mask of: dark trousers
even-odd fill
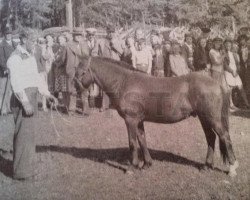
[[[34,109],[34,115],[30,117],[27,117],[20,102],[13,96],[12,104],[11,105],[14,117],[15,127],[14,137],[13,144],[13,178],[18,179],[24,179],[35,175],[35,145],[36,125],[38,122],[37,96],[38,92],[37,93],[37,88],[29,88],[25,90],[28,98]]]

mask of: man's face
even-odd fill
[[[188,44],[192,44],[192,40],[193,42],[192,37],[187,37],[186,40],[187,45]]]
[[[136,30],[135,35],[135,39],[138,40],[144,37],[143,31],[141,29],[137,29],[139,30]]]
[[[145,47],[146,46],[145,42],[140,42],[142,43],[139,43],[138,47],[139,51],[142,51]]]
[[[246,44],[246,40],[245,39],[241,39],[240,41],[240,45],[243,46],[247,45]]]
[[[74,35],[74,41],[76,42],[80,42],[82,40],[82,36],[80,35]]]
[[[250,49],[250,39],[248,39],[246,43],[247,43],[248,48]]]
[[[180,45],[176,44],[174,44],[172,48],[174,54],[177,55],[180,53]]]
[[[21,39],[20,37],[20,42],[23,46],[24,45],[27,43],[27,38],[23,37]]]
[[[10,41],[12,39],[12,35],[9,33],[5,35],[5,39],[8,41]]]
[[[226,42],[225,45],[225,47],[227,51],[231,51],[232,45],[230,42]]]
[[[54,42],[53,37],[49,35],[47,36],[46,37],[47,45],[52,46]]]
[[[59,36],[58,38],[58,42],[60,45],[64,45],[66,42],[66,38],[63,36]]]
[[[87,38],[90,42],[91,41],[95,38],[94,34],[87,34]]]
[[[214,47],[217,51],[218,50],[222,47],[221,46],[222,43],[218,41],[217,41],[215,42],[214,43]]]
[[[200,46],[204,48],[206,47],[206,39],[201,39],[200,42]]]
[[[33,54],[35,47],[35,40],[29,39],[31,40],[27,40],[26,45],[26,49],[29,53]]]

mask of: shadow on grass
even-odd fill
[[[237,110],[239,111],[232,112],[231,115],[245,118],[250,118],[250,111],[246,110],[248,111],[244,110]]]
[[[51,146],[37,146],[35,150],[39,153],[54,152],[66,154],[70,155],[77,158],[88,159],[97,162],[101,163],[105,163],[111,166],[117,168],[121,168],[109,163],[108,161],[117,162],[120,166],[120,164],[124,165],[128,165],[130,158],[130,153],[128,149],[129,148],[124,148],[102,149],[96,149],[84,148],[68,147],[49,145]],[[203,169],[204,165],[203,163],[196,162],[184,157],[169,152],[149,149],[151,155],[153,160],[155,160],[175,163],[196,168],[200,170]],[[216,168],[215,168],[216,171],[225,172],[220,169]]]
[[[5,176],[10,177],[12,178],[13,174],[13,163],[12,161],[5,158],[1,155],[0,156],[0,172],[4,174]],[[0,148],[1,154],[4,153],[5,153],[5,151],[1,149]]]

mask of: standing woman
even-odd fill
[[[172,50],[173,52],[169,57],[171,73],[172,76],[178,76],[185,75],[190,73],[190,69],[189,69],[185,59],[181,54],[181,47],[179,43],[177,42],[173,42],[172,46]]]
[[[190,68],[191,71],[194,71],[195,70],[194,67],[193,59],[195,46],[194,47],[193,39],[191,34],[185,34],[185,38],[184,43],[182,47],[182,54],[184,58],[185,58],[189,68]]]
[[[52,36],[51,35],[47,35],[45,38],[46,40],[46,44],[45,48],[43,48],[42,54],[45,61],[45,66],[47,74],[47,81],[49,90],[52,94],[53,91],[54,81],[53,73],[52,64],[54,60],[54,54],[53,49],[54,41]]]
[[[209,72],[209,71],[211,67],[209,60],[209,59],[206,48],[207,45],[206,38],[200,38],[196,47],[194,51],[194,65],[195,71],[198,71]]]
[[[133,67],[138,70],[144,73],[151,75],[152,65],[152,54],[150,50],[146,47],[146,42],[144,38],[142,38],[137,41],[138,43],[138,50],[135,50],[134,55],[132,55],[132,59]]]
[[[224,71],[224,62],[225,54],[223,51],[222,47],[223,41],[221,38],[217,37],[213,39],[213,48],[210,50],[209,55],[211,62],[211,77],[215,80],[220,84],[221,84],[223,88],[227,90],[228,88],[225,80]]]
[[[66,66],[66,48],[67,40],[65,36],[65,35],[62,34],[57,37],[58,46],[59,44],[58,49],[55,55],[55,59],[53,64],[54,66],[55,83],[54,86],[54,92],[58,99],[63,100],[60,102],[66,109],[67,103],[66,105],[67,93],[67,80],[65,68]]]
[[[239,68],[240,70],[239,62],[239,58],[237,54],[232,52],[232,41],[230,40],[225,40],[224,44],[226,52],[226,56],[224,60],[224,64],[225,74],[226,81],[230,89],[231,94],[230,103],[230,108],[233,109],[236,107],[233,105],[232,96],[232,89],[236,87],[238,88],[243,99],[246,107],[249,108],[249,102],[248,102],[246,94],[243,88],[242,82],[239,75]]]

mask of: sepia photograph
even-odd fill
[[[250,195],[250,4],[249,0],[0,0],[0,200],[250,200]]]

